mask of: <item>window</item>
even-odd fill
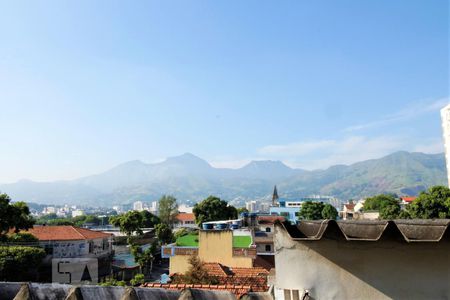
[[[265,251],[267,252],[271,252],[271,245],[265,245]]]
[[[284,291],[284,299],[287,300],[291,300],[291,294],[290,290],[286,289]]]
[[[289,212],[281,212],[280,215],[285,217],[289,217]]]
[[[265,231],[267,232],[271,232],[271,228],[270,227],[266,227]]]

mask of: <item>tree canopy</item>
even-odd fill
[[[175,218],[178,213],[178,206],[176,202],[176,198],[172,196],[168,195],[165,195],[160,198],[159,203],[159,217],[161,222],[166,224],[171,225],[174,223]]]
[[[16,233],[23,229],[26,230],[34,226],[35,221],[30,215],[30,210],[25,202],[17,202],[12,204],[10,203],[11,199],[7,194],[0,194],[0,236],[4,235],[12,229]]]
[[[412,203],[408,205],[407,210],[412,218],[428,219],[443,218],[450,218],[450,188],[443,186],[435,186],[430,188],[426,191],[421,192],[419,195]]]
[[[331,219],[335,220],[338,216],[338,212],[333,206],[329,204],[325,204],[322,202],[308,201],[303,202],[299,212],[299,219],[306,220],[312,220]]]
[[[394,205],[399,207],[399,200],[395,198],[395,196],[394,195],[386,194],[381,194],[373,197],[370,197],[365,200],[363,208],[366,211],[372,210],[379,211],[388,206]]]
[[[112,224],[119,227],[121,232],[125,233],[127,235],[128,239],[129,240],[134,231],[138,234],[142,234],[143,233],[141,228],[143,224],[143,218],[139,211],[129,211],[129,212],[117,216],[111,217],[110,222]]]
[[[0,246],[0,281],[32,281],[36,280],[36,272],[43,259],[46,255],[44,249],[35,247],[11,246]]]
[[[141,225],[145,228],[152,228],[156,225],[160,223],[160,221],[159,217],[146,210],[144,210],[139,213],[141,214],[143,219],[143,224]]]
[[[174,238],[174,237],[173,233],[171,229],[168,224],[163,223],[159,223],[161,224],[156,225],[155,229],[156,235],[161,244],[165,244],[173,242]]]
[[[237,211],[235,207],[229,206],[227,202],[217,197],[213,196],[210,196],[201,202],[194,205],[193,211],[197,224],[212,221],[227,220],[237,218]]]

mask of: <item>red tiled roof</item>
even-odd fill
[[[217,282],[219,287],[222,286],[246,286],[251,287],[249,291],[258,292],[265,292],[268,290],[267,281],[267,277],[270,272],[266,269],[261,267],[247,268],[233,268],[224,266],[218,263],[205,263],[204,266],[209,275],[213,277]],[[183,275],[174,274],[171,276],[174,282],[183,282]],[[228,290],[232,291],[232,287]]]
[[[227,291],[231,292],[237,296],[237,298],[241,298],[244,295],[250,292],[259,292],[256,290],[254,290],[252,286],[246,285],[235,285],[231,284],[227,285],[219,285],[197,284],[171,284],[149,283],[145,283],[140,287],[153,288],[161,288],[173,290],[182,290],[188,288],[201,289],[206,290],[210,290]]]
[[[355,206],[355,204],[354,203],[350,203],[348,204],[344,204],[345,207],[349,210],[353,210]]]
[[[176,215],[176,220],[181,221],[195,221],[195,215],[192,213],[180,213]]]
[[[258,223],[261,224],[273,224],[277,221],[283,222],[284,220],[285,222],[285,217],[283,216],[272,216],[266,215],[268,216],[257,216]]]
[[[413,196],[404,196],[406,197],[401,197],[402,200],[409,203],[409,202],[413,202],[417,197]]]
[[[55,241],[66,240],[85,240],[103,238],[107,238],[113,235],[106,233],[73,226],[36,226],[26,231],[20,231],[29,233],[33,235],[38,239],[42,241],[47,241],[51,240]]]
[[[227,273],[226,268],[222,265],[219,263],[205,263],[204,266],[206,270],[210,276],[227,276],[231,274]]]

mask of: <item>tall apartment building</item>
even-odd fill
[[[450,104],[441,109],[441,115],[443,132],[445,151],[446,163],[447,173],[448,183],[450,187]]]
[[[144,209],[144,205],[142,201],[137,201],[133,203],[133,210],[139,211],[143,211]]]

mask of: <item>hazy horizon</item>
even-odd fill
[[[78,1],[73,3],[54,1],[0,3],[0,35],[2,39],[0,50],[0,167],[0,183],[10,183],[24,178],[39,181],[70,179],[99,173],[124,162],[137,159],[147,162],[156,162],[166,157],[189,152],[205,159],[214,166],[236,168],[251,160],[279,160],[294,168],[316,169],[381,157],[399,150],[439,153],[443,151],[439,109],[449,102],[449,24],[448,1],[409,1],[405,4],[385,0],[362,4],[358,1],[304,3],[300,2],[264,3],[257,1],[233,2],[169,2],[138,1],[133,3]]]
[[[148,162],[138,159],[126,161],[110,167],[97,173],[90,174],[86,174],[76,177],[72,178],[60,179],[47,180],[43,181],[38,180],[34,180],[31,178],[21,178],[15,181],[11,182],[0,182],[0,184],[9,184],[18,182],[22,181],[45,182],[64,181],[68,181],[101,174],[109,171],[121,165],[137,161],[148,165],[152,165],[162,163],[169,159],[183,156],[187,154],[192,155],[203,160],[207,162],[211,167],[221,169],[229,169],[236,170],[244,167],[252,162],[264,162],[269,161],[276,162],[280,162],[289,167],[293,169],[299,169],[308,171],[312,171],[325,170],[331,167],[339,165],[345,165],[347,166],[367,160],[356,161],[349,164],[339,163],[322,168],[310,169],[291,165],[281,160],[266,159],[268,160],[261,159],[251,160],[243,162],[242,165],[227,167],[223,167],[215,164],[192,153],[187,152],[179,155],[173,156],[168,157],[163,159],[151,162]],[[379,159],[392,154],[399,152],[403,152],[414,153],[414,151],[398,150],[379,157],[373,157],[366,160]],[[434,153],[417,152],[415,153],[432,154],[440,154],[444,155],[444,152]]]

